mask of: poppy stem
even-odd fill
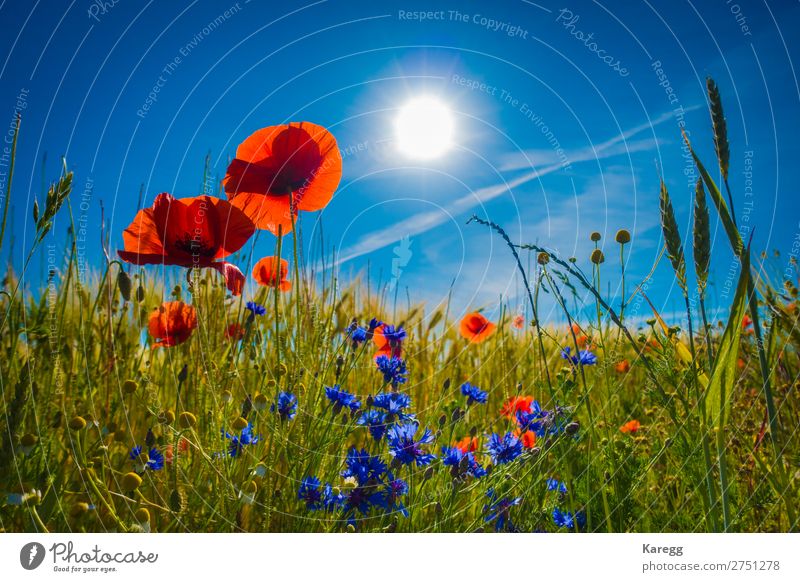
[[[277,259],[275,263],[277,271],[274,276],[275,287],[273,288],[274,298],[274,323],[275,327],[276,371],[279,369],[281,362],[281,355],[280,332],[279,326],[280,296],[279,288],[281,259],[282,245],[282,225],[278,225],[278,229],[276,247],[276,255]]]

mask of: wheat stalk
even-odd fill
[[[668,256],[675,272],[679,285],[686,296],[688,292],[686,278],[686,271],[683,247],[677,222],[675,218],[674,212],[666,186],[662,180],[660,184],[660,206],[661,222]]]
[[[693,240],[693,252],[697,284],[700,290],[700,294],[704,295],[706,287],[710,262],[710,238],[709,215],[702,179],[698,179],[696,185],[694,211]]]

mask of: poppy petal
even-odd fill
[[[225,279],[227,289],[235,296],[241,295],[246,278],[239,268],[235,265],[228,262],[222,261],[220,262],[215,262],[210,265],[209,266],[223,275]]]

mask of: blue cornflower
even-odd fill
[[[382,334],[393,348],[400,344],[406,338],[407,334],[405,330],[400,326],[396,327],[393,325],[385,324],[381,331]]]
[[[544,420],[549,416],[549,411],[542,409],[538,401],[534,400],[531,404],[530,411],[519,410],[516,414],[517,423],[521,431],[525,432],[529,430],[534,432],[539,436],[543,436],[544,432],[543,428],[544,424]]]
[[[487,522],[495,521],[495,530],[500,531],[504,530],[511,531],[515,531],[515,527],[509,516],[510,509],[515,506],[519,505],[522,501],[522,497],[510,498],[512,497],[505,497],[498,499],[494,489],[489,489],[486,494],[490,501],[484,506],[483,510],[486,515],[484,519]]]
[[[566,360],[570,361],[574,365],[580,364],[583,366],[595,365],[597,362],[597,356],[588,350],[580,350],[577,356],[571,356],[571,348],[568,346],[561,350],[561,357]]]
[[[386,413],[376,410],[368,410],[361,415],[357,420],[357,424],[363,426],[367,426],[372,437],[375,441],[380,441],[387,430]]]
[[[266,311],[265,307],[259,304],[252,301],[247,302],[245,307],[255,315],[261,316],[265,315]]]
[[[408,484],[402,479],[396,478],[389,472],[387,475],[387,482],[383,488],[372,496],[371,500],[374,505],[384,508],[389,512],[400,512],[404,517],[408,517],[409,513],[400,498],[408,494],[409,488]]]
[[[407,371],[406,365],[402,358],[395,356],[389,357],[383,354],[374,359],[377,367],[384,377],[384,382],[395,385],[404,383],[408,380],[406,379]]]
[[[492,462],[496,465],[506,464],[518,458],[523,453],[523,444],[514,434],[509,432],[502,436],[495,433],[490,436],[486,446],[488,452],[492,458]]]
[[[365,449],[359,451],[354,446],[348,452],[345,463],[347,468],[340,475],[345,478],[354,477],[359,485],[365,485],[371,481],[379,481],[386,471],[387,467],[379,457],[370,455]]]
[[[585,514],[581,511],[575,512],[575,515],[571,512],[564,512],[558,508],[554,508],[552,515],[555,526],[561,527],[572,530],[582,528],[585,524]]]
[[[416,463],[417,466],[424,466],[429,464],[435,459],[435,455],[425,452],[421,447],[421,445],[433,443],[434,439],[433,433],[430,429],[426,429],[418,441],[413,440],[419,426],[417,423],[406,423],[408,424],[394,425],[389,428],[387,436],[390,454],[399,462],[403,464]]]
[[[408,420],[412,415],[402,412],[411,405],[411,397],[407,394],[395,392],[377,394],[372,400],[373,407],[384,409],[391,418],[398,418],[401,420]]]
[[[346,407],[353,411],[360,409],[361,403],[355,395],[340,389],[338,384],[331,387],[325,387],[325,392],[327,397],[331,402],[333,404],[334,412],[338,414],[341,410],[341,409]]]
[[[560,493],[566,493],[567,489],[566,485],[558,480],[553,478],[549,478],[546,483],[549,491],[557,491]]]
[[[228,447],[228,452],[231,457],[238,457],[241,453],[244,446],[255,444],[261,439],[260,435],[254,435],[252,424],[248,424],[241,432],[240,436],[238,437],[223,430],[222,432],[225,437],[231,441],[230,445]]]
[[[368,326],[368,333],[373,333],[376,328],[382,326],[383,322],[375,318],[372,318],[369,323]]]
[[[142,472],[146,469],[155,470],[159,470],[163,468],[164,464],[164,455],[155,447],[151,447],[145,456],[142,455],[143,450],[143,446],[136,446],[131,449],[128,457],[136,463],[138,472]]]
[[[326,483],[322,492],[322,509],[330,512],[342,506],[345,497],[339,492],[334,492],[333,487],[328,483]]]
[[[471,405],[475,403],[486,403],[488,398],[488,392],[482,390],[478,387],[466,382],[460,388],[462,395],[468,396],[467,405]]]
[[[273,404],[270,409],[273,412],[277,411],[281,418],[281,420],[292,420],[296,415],[298,403],[296,396],[289,392],[281,391],[278,395],[276,403]]]
[[[456,447],[442,447],[442,465],[451,467],[451,474],[455,479],[466,475],[470,475],[476,478],[486,475],[486,471],[476,460],[473,453],[469,452],[464,452],[460,449]]]
[[[362,343],[367,340],[367,330],[358,326],[350,333],[350,337],[353,343],[356,347]]]
[[[359,486],[352,488],[346,488],[342,496],[342,504],[345,514],[351,514],[351,520],[353,514],[356,510],[363,515],[367,515],[374,500],[373,487],[365,487]]]
[[[306,505],[307,509],[315,510],[320,509],[322,505],[323,495],[319,488],[321,484],[319,479],[313,476],[309,476],[302,479],[298,492],[298,499],[302,500]]]

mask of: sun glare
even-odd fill
[[[396,120],[396,128],[399,151],[410,157],[420,159],[431,159],[441,156],[451,147],[453,132],[453,120],[450,110],[438,100],[428,97],[413,99],[402,107]]]

